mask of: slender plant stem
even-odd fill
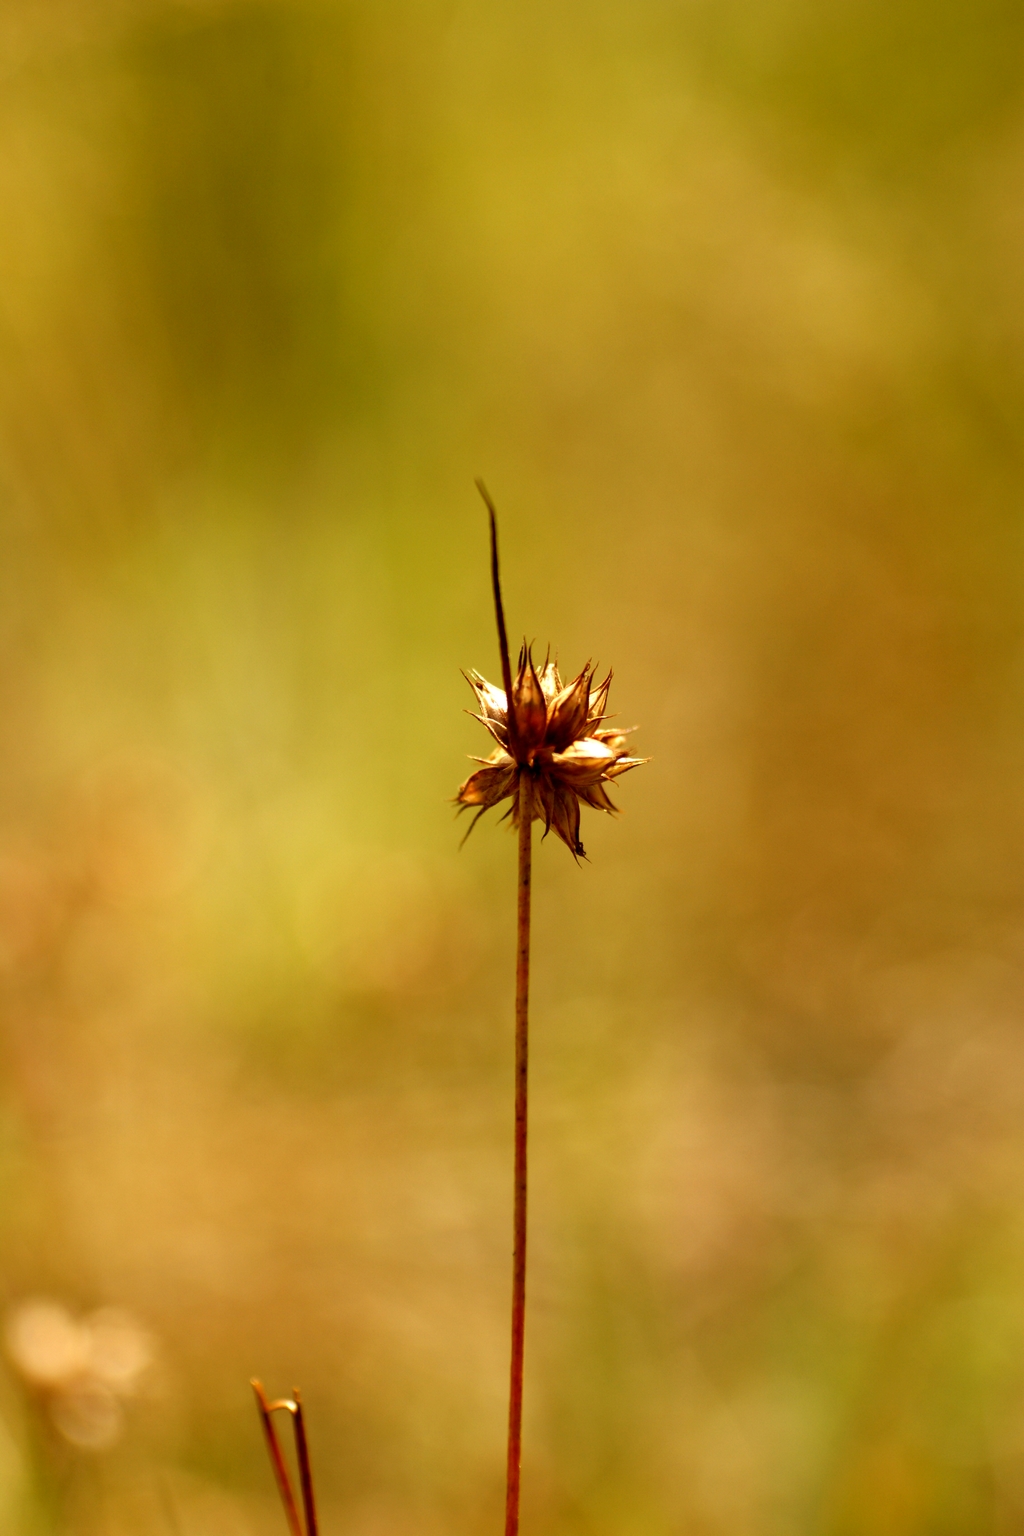
[[[261,1382],[254,1378],[251,1382],[255,1395],[272,1465],[288,1523],[290,1536],[318,1536],[318,1524],[315,1506],[309,1453],[301,1399],[298,1389],[294,1390],[293,1399],[268,1400]],[[301,1523],[285,1458],[273,1424],[273,1413],[286,1410],[292,1418],[299,1472],[305,1530]]]
[[[299,1390],[296,1387],[293,1391],[294,1411],[293,1419],[303,1507],[306,1526],[306,1536],[318,1536],[318,1524],[313,1489],[311,1467],[302,1406]]]
[[[523,1386],[527,1217],[528,1003],[529,984],[532,829],[532,787],[529,772],[520,773],[518,796],[518,884],[515,1028],[515,1104],[512,1321],[505,1536],[517,1536],[519,1523]]]
[[[275,1477],[286,1515],[290,1536],[304,1536],[285,1461],[273,1424],[272,1415],[278,1408],[288,1406],[282,1402],[271,1403],[267,1399],[261,1382],[254,1378],[251,1383],[256,1397],[258,1408]]]

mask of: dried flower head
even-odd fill
[[[487,758],[473,758],[483,765],[461,785],[455,801],[460,808],[479,808],[470,829],[487,809],[508,798],[513,825],[518,825],[521,777],[529,775],[531,820],[544,820],[546,833],[553,829],[577,858],[586,856],[579,836],[581,803],[612,814],[617,811],[604,786],[646,760],[628,755],[626,729],[604,728],[611,673],[595,685],[595,669],[589,664],[565,686],[549,653],[538,671],[529,645],[521,649],[516,677],[512,680],[498,573],[495,511],[483,486],[477,483],[490,512],[493,585],[505,690],[489,682],[475,670],[465,674],[477,698],[479,712],[470,711],[486,728],[497,745]]]

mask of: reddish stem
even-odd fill
[[[518,795],[518,880],[515,1033],[515,1100],[512,1321],[505,1536],[517,1536],[519,1524],[524,1353],[527,1210],[528,1011],[530,940],[532,824],[532,787],[528,772],[520,772]]]
[[[276,1481],[285,1511],[291,1536],[318,1536],[318,1524],[314,1501],[311,1468],[301,1398],[298,1389],[294,1390],[293,1399],[268,1400],[260,1381],[253,1379],[251,1383],[255,1394]],[[287,1411],[292,1417],[305,1526],[303,1530],[286,1463],[271,1417],[277,1411]]]
[[[283,1404],[268,1402],[261,1382],[254,1378],[251,1383],[257,1400],[258,1408],[277,1485],[285,1512],[291,1536],[304,1536],[286,1465],[273,1423],[271,1414]]]
[[[318,1526],[313,1491],[311,1468],[303,1412],[299,1390],[296,1387],[293,1391],[294,1405],[294,1428],[301,1489],[307,1536],[318,1536]]]

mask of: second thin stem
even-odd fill
[[[532,821],[532,785],[528,771],[521,771],[518,789],[518,878],[515,1029],[515,1097],[512,1325],[505,1536],[517,1536],[519,1523],[524,1351],[527,1205],[528,1013],[530,944]]]

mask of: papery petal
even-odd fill
[[[554,809],[554,787],[549,777],[542,774],[535,782],[533,800],[533,820],[543,820],[545,824],[544,837],[550,831]]]
[[[456,798],[457,804],[465,806],[479,806],[486,809],[498,803],[514,791],[517,775],[516,766],[506,754],[502,753],[499,760],[488,762],[461,785]]]
[[[547,706],[542,687],[534,665],[530,650],[524,647],[520,654],[518,674],[513,686],[513,693],[517,732],[521,749],[528,752],[540,745],[544,739],[547,715]]]
[[[632,732],[632,728],[628,729],[617,728],[608,730],[593,730],[588,733],[592,738],[606,744],[617,756],[625,753],[627,746],[627,738]]]
[[[589,688],[592,675],[588,667],[584,669],[580,674],[562,690],[549,706],[546,742],[558,751],[563,750],[584,733],[589,711]]]
[[[604,778],[609,779],[617,777],[623,773],[649,762],[649,758],[638,758],[620,757],[605,771]]]
[[[467,710],[466,713],[483,725],[501,749],[506,749],[508,745],[507,726],[506,722],[488,718],[484,715]]]
[[[552,786],[553,808],[552,825],[556,833],[577,857],[584,856],[584,850],[579,838],[580,814],[579,800],[574,792],[555,782]]]
[[[486,719],[505,726],[507,719],[507,699],[504,691],[492,684],[474,669],[464,674],[477,698],[481,715]]]
[[[583,738],[570,744],[564,752],[554,754],[551,760],[550,772],[553,778],[574,789],[582,789],[596,783],[607,774],[615,761],[615,754],[606,744],[593,738]]]
[[[556,661],[551,660],[549,650],[539,674],[539,679],[545,699],[548,703],[559,694],[562,688],[562,684]]]
[[[613,675],[610,668],[607,677],[591,693],[588,712],[588,726],[592,727],[605,717],[608,696]]]
[[[598,783],[588,788],[577,791],[581,800],[594,809],[616,814],[619,810],[610,799],[605,791],[602,782]]]

